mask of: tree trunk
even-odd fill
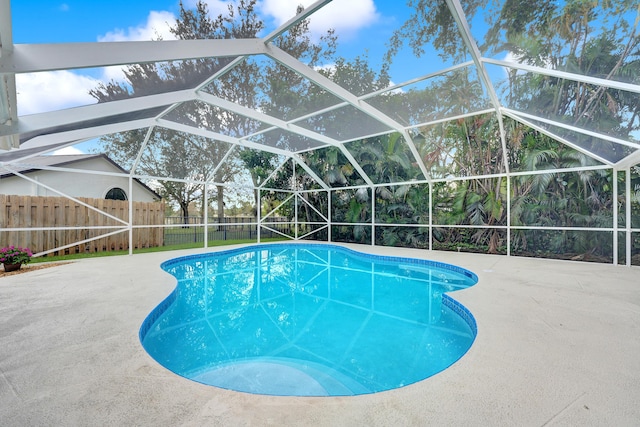
[[[308,203],[303,202],[305,215],[304,221],[311,222],[311,211]],[[309,232],[313,227],[313,225],[309,225],[305,224],[305,232]],[[303,193],[302,196],[303,199],[308,202],[308,193]],[[296,221],[300,221],[299,217]]]
[[[256,220],[257,222],[259,211],[258,213],[259,205],[259,192],[256,188],[255,190],[255,183],[254,186],[254,192],[253,190],[254,196],[254,200],[253,213]]]
[[[489,241],[488,249],[488,253],[491,254],[497,254],[499,245],[500,236],[498,231],[494,230],[491,234]]]
[[[180,205],[180,207],[182,211],[183,220],[183,224],[187,225],[188,223],[189,216],[188,203],[181,202]]]

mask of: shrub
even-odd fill
[[[29,248],[14,247],[16,246],[11,246],[0,249],[0,262],[6,264],[25,264],[30,262],[33,254]]]

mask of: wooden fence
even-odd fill
[[[50,250],[116,231],[116,228],[93,228],[42,230],[37,228],[88,227],[107,227],[111,226],[126,227],[126,225],[65,197],[49,197],[6,195],[0,194],[0,229],[6,229],[0,232],[0,247],[12,245],[30,248],[34,253]],[[125,229],[113,235],[70,247],[55,254],[125,250],[129,248],[129,231]],[[133,225],[164,225],[164,202],[133,202]],[[103,199],[76,198],[88,205],[127,222],[129,218],[129,202]],[[133,228],[133,248],[163,246],[163,228]],[[29,228],[34,230],[12,232],[11,228]]]

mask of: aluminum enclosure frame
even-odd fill
[[[371,228],[371,244],[375,244],[375,228],[385,225],[376,222],[375,197],[372,197],[372,216],[370,223],[341,223],[332,221],[332,195],[337,191],[365,188],[372,194],[381,186],[428,184],[430,196],[435,183],[459,181],[475,177],[435,178],[431,176],[412,137],[412,131],[420,127],[435,125],[444,119],[417,124],[404,124],[378,109],[368,102],[375,94],[356,95],[277,47],[273,41],[294,25],[325,7],[331,0],[318,1],[261,39],[151,41],[145,42],[35,44],[12,44],[10,0],[0,0],[0,171],[14,171],[13,166],[29,163],[29,158],[104,135],[132,130],[163,128],[192,134],[231,144],[231,149],[246,148],[266,151],[282,157],[301,170],[319,186],[319,190],[296,189],[292,191],[292,199],[303,201],[305,191],[326,191],[329,202],[327,217],[317,210],[326,220],[317,231],[327,228],[330,242],[332,225],[364,226]],[[15,75],[26,73],[212,57],[240,58],[228,65],[229,70],[241,62],[243,57],[263,56],[307,79],[342,102],[321,111],[335,111],[347,105],[404,137],[413,160],[425,179],[390,183],[375,183],[342,141],[300,125],[301,119],[284,120],[215,96],[202,90],[209,80],[202,82],[194,88],[26,116],[18,116]],[[460,67],[474,66],[490,101],[490,108],[482,111],[495,113],[499,124],[505,172],[486,176],[505,179],[509,189],[512,178],[523,175],[586,170],[607,170],[615,177],[621,172],[626,178],[624,192],[626,201],[632,201],[631,168],[640,161],[640,144],[523,112],[502,104],[490,77],[487,64],[640,94],[639,85],[517,63],[483,56],[473,36],[460,0],[446,0],[446,4],[456,24],[462,40],[470,54],[471,60],[455,67],[443,68],[438,76]],[[196,101],[251,119],[316,142],[319,148],[335,147],[353,166],[366,184],[337,188],[329,186],[300,156],[305,150],[291,150],[255,143],[251,138],[257,135],[233,136],[169,120],[165,117],[181,104]],[[506,158],[509,149],[503,122],[505,117],[524,124],[590,157],[603,166],[520,172],[512,171]],[[531,120],[586,136],[596,137],[628,148],[631,153],[616,161],[611,161],[568,140]],[[567,227],[566,230],[608,232],[613,234],[613,263],[618,264],[619,256],[618,243],[619,233],[625,233],[625,264],[631,265],[631,241],[633,233],[640,233],[640,229],[632,228],[631,203],[626,203],[624,217],[626,226],[620,228],[616,214],[609,228]],[[395,224],[404,227],[428,227],[430,250],[434,227],[467,227],[504,229],[507,237],[507,255],[511,254],[511,229],[564,230],[563,227],[533,227],[513,226],[508,212],[506,225],[492,226],[443,225],[434,223],[433,213],[430,208],[428,224]],[[129,174],[121,175],[130,179],[174,179],[138,174],[133,167]],[[130,240],[135,226],[130,219],[114,232],[128,232]],[[268,214],[262,218],[258,208],[257,229],[268,228]],[[295,241],[311,235],[298,235],[298,215],[293,220]],[[399,83],[399,86],[433,77],[434,73],[427,73],[411,81]],[[209,180],[201,183],[207,186],[226,186],[231,184]],[[618,185],[615,179],[611,198],[618,204]],[[255,192],[267,191],[266,181],[251,190]],[[202,229],[207,237],[208,226],[206,219]],[[66,197],[63,189],[51,189]],[[87,174],[100,174],[95,171],[83,171]],[[71,171],[53,167],[49,170]],[[508,199],[507,211],[512,207]]]

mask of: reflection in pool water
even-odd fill
[[[245,392],[278,395],[348,395],[372,393],[399,387],[416,382],[442,371],[461,357],[470,347],[476,335],[475,321],[467,309],[443,293],[466,288],[476,283],[477,277],[473,273],[455,266],[414,259],[383,257],[358,253],[338,246],[315,244],[275,244],[252,246],[236,250],[177,258],[163,264],[162,268],[177,278],[178,284],[174,292],[152,312],[142,325],[140,337],[146,351],[163,366],[180,375],[198,382]]]

